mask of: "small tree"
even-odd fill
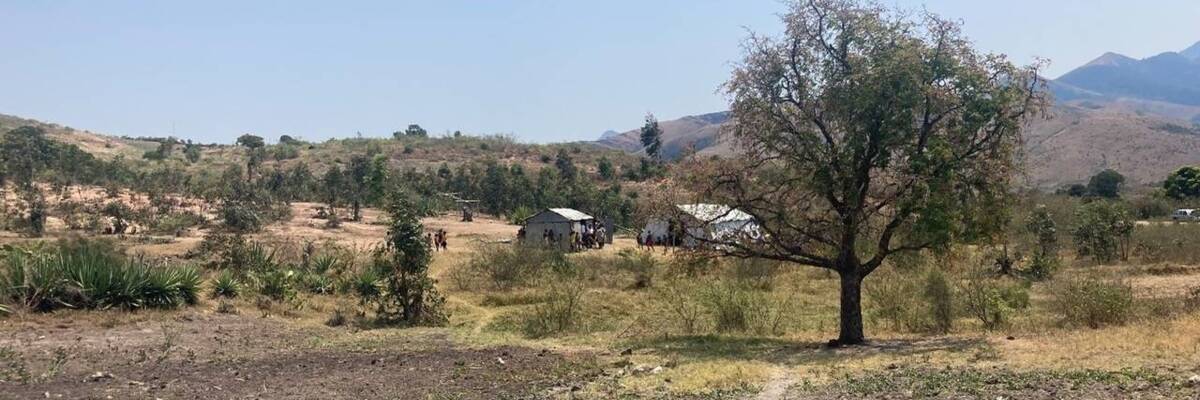
[[[391,221],[385,246],[376,254],[374,268],[381,274],[384,290],[378,301],[377,313],[381,322],[436,326],[443,325],[449,320],[444,308],[444,299],[437,291],[434,280],[428,276],[428,266],[430,259],[430,249],[424,238],[424,230],[412,206],[405,198],[397,196],[388,207]]]
[[[565,149],[560,149],[557,154],[555,161],[555,166],[559,172],[559,176],[565,181],[572,184],[576,179],[578,175],[577,169],[572,159]]]
[[[362,204],[368,194],[370,173],[372,168],[371,162],[363,155],[356,155],[351,158],[349,167],[346,171],[346,179],[344,180],[349,190],[347,192],[350,198],[352,210],[351,217],[353,221],[361,221],[361,212]]]
[[[194,144],[189,140],[185,145],[184,149],[184,153],[186,160],[190,163],[195,163],[199,161],[201,157],[201,150],[199,145]]]
[[[611,161],[606,157],[601,157],[598,162],[597,167],[598,173],[603,180],[612,180],[615,178],[616,174],[615,170]]]
[[[342,195],[345,191],[345,176],[339,166],[334,165],[326,171],[322,179],[322,184],[321,193],[323,199],[327,204],[332,214],[341,201]]]
[[[654,115],[648,113],[645,118],[645,122],[640,132],[640,139],[643,146],[648,157],[656,160],[660,159],[660,154],[662,143],[661,139],[662,131],[657,120]]]
[[[246,148],[247,156],[247,182],[251,181],[257,166],[261,164],[265,154],[264,148],[265,143],[262,137],[250,134],[244,134],[237,139],[236,143]]]
[[[1109,199],[1114,199],[1120,197],[1120,192],[1125,180],[1124,176],[1112,169],[1105,169],[1090,178],[1087,187],[1088,194]]]
[[[124,202],[114,201],[105,205],[102,214],[112,219],[112,233],[120,235],[125,233],[129,225],[128,222],[134,212]]]
[[[1117,259],[1126,260],[1128,256],[1128,248],[1134,226],[1134,222],[1129,211],[1123,204],[1109,201],[1095,201],[1082,205],[1077,209],[1075,217],[1077,224],[1073,231],[1073,236],[1079,256],[1089,256],[1099,262],[1110,262]]]
[[[1046,278],[1058,262],[1058,239],[1056,225],[1045,205],[1038,205],[1026,220],[1025,229],[1034,238],[1035,244],[1031,266],[1029,273],[1038,278]]]

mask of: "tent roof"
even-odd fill
[[[742,221],[752,221],[755,219],[751,215],[736,209],[732,209],[728,206],[715,204],[682,204],[675,207],[700,221],[708,223],[737,222]]]

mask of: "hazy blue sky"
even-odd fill
[[[726,78],[747,30],[776,33],[782,5],[774,0],[544,1],[301,2],[201,1],[0,1],[0,112],[45,120],[112,134],[168,136],[174,124],[178,137],[224,142],[249,131],[273,140],[283,133],[314,139],[362,134],[378,137],[417,122],[435,134],[455,129],[473,133],[510,133],[527,142],[593,139],[606,129],[634,129],[648,110],[664,119],[725,109],[725,99],[715,91]],[[1200,42],[1200,1],[1194,0],[925,0],[892,0],[884,4],[929,9],[960,20],[980,48],[1008,54],[1021,63],[1036,55],[1054,60],[1050,76],[1056,76],[1109,50],[1140,58]]]

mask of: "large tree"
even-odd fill
[[[860,289],[864,278],[881,267],[890,255],[946,246],[959,238],[981,235],[972,220],[1008,192],[1023,122],[1043,110],[1047,99],[1035,66],[1016,67],[1001,55],[979,53],[962,34],[958,24],[927,13],[916,18],[869,3],[851,0],[790,1],[788,12],[781,17],[787,31],[780,37],[750,36],[745,55],[725,87],[731,102],[732,119],[727,131],[742,153],[724,160],[695,160],[690,186],[701,199],[723,202],[758,219],[761,234],[720,240],[715,247],[729,256],[765,258],[831,270],[840,275],[840,345],[864,342]]]

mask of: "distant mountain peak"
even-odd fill
[[[1107,52],[1094,60],[1086,64],[1085,67],[1094,66],[1122,66],[1132,64],[1137,62],[1137,60],[1124,55],[1112,52]]]
[[[601,134],[600,137],[601,140],[621,135],[621,132],[618,132],[614,130],[607,130]]]
[[[1196,61],[1200,61],[1200,42],[1198,42],[1187,49],[1180,52],[1179,54],[1191,60]]]

